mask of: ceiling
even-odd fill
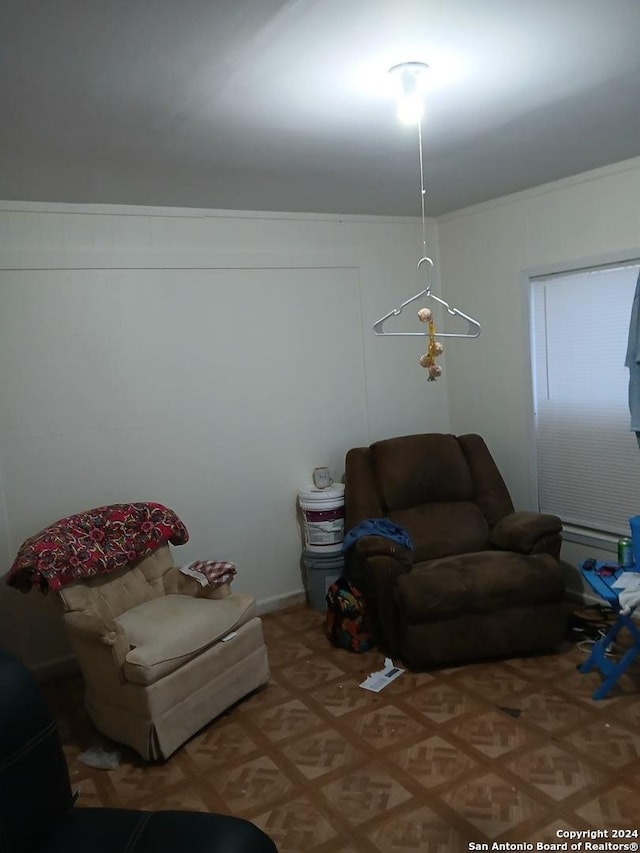
[[[2,0],[0,7],[0,198],[63,202],[140,204],[231,209],[357,214],[418,215],[420,207],[417,130],[397,123],[388,69],[401,61],[420,61],[430,64],[423,136],[427,215],[434,215],[640,155],[640,0],[179,0]]]

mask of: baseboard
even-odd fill
[[[299,591],[291,592],[265,599],[262,599],[257,602],[257,615],[261,616],[270,613],[306,603],[307,599],[304,589]]]

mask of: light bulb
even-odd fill
[[[397,117],[403,124],[414,125],[420,123],[424,112],[423,97],[425,86],[425,78],[428,67],[425,63],[415,62],[409,62],[393,66],[389,71],[393,78],[396,85],[398,100]]]
[[[397,116],[400,122],[409,126],[418,124],[424,116],[424,106],[421,97],[416,93],[412,93],[407,95],[403,95],[399,100],[397,110]]]

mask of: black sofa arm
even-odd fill
[[[113,808],[78,808],[56,824],[42,845],[37,848],[37,853],[111,853],[118,851],[129,853],[214,853],[277,853],[276,846],[260,829],[248,821],[233,817],[199,812],[177,811],[147,812]]]
[[[12,655],[0,650],[0,850],[4,853],[110,853],[125,850],[130,853],[277,853],[277,848],[271,839],[255,825],[243,819],[228,816],[186,811],[143,812],[124,809],[74,808],[68,769],[55,722],[40,690],[26,667]]]
[[[9,853],[23,853],[40,849],[39,845],[57,821],[72,811],[73,801],[68,770],[57,728],[38,686],[22,663],[4,651],[0,651],[0,849]]]

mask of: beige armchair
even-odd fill
[[[201,587],[197,581],[182,574],[173,563],[169,545],[164,545],[132,567],[64,587],[59,593],[64,609],[64,620],[86,684],[85,699],[87,711],[98,729],[110,738],[131,747],[147,760],[166,758],[189,738],[234,703],[268,681],[270,675],[260,619],[256,615],[256,600],[248,594],[232,594],[228,582],[218,587]]]

